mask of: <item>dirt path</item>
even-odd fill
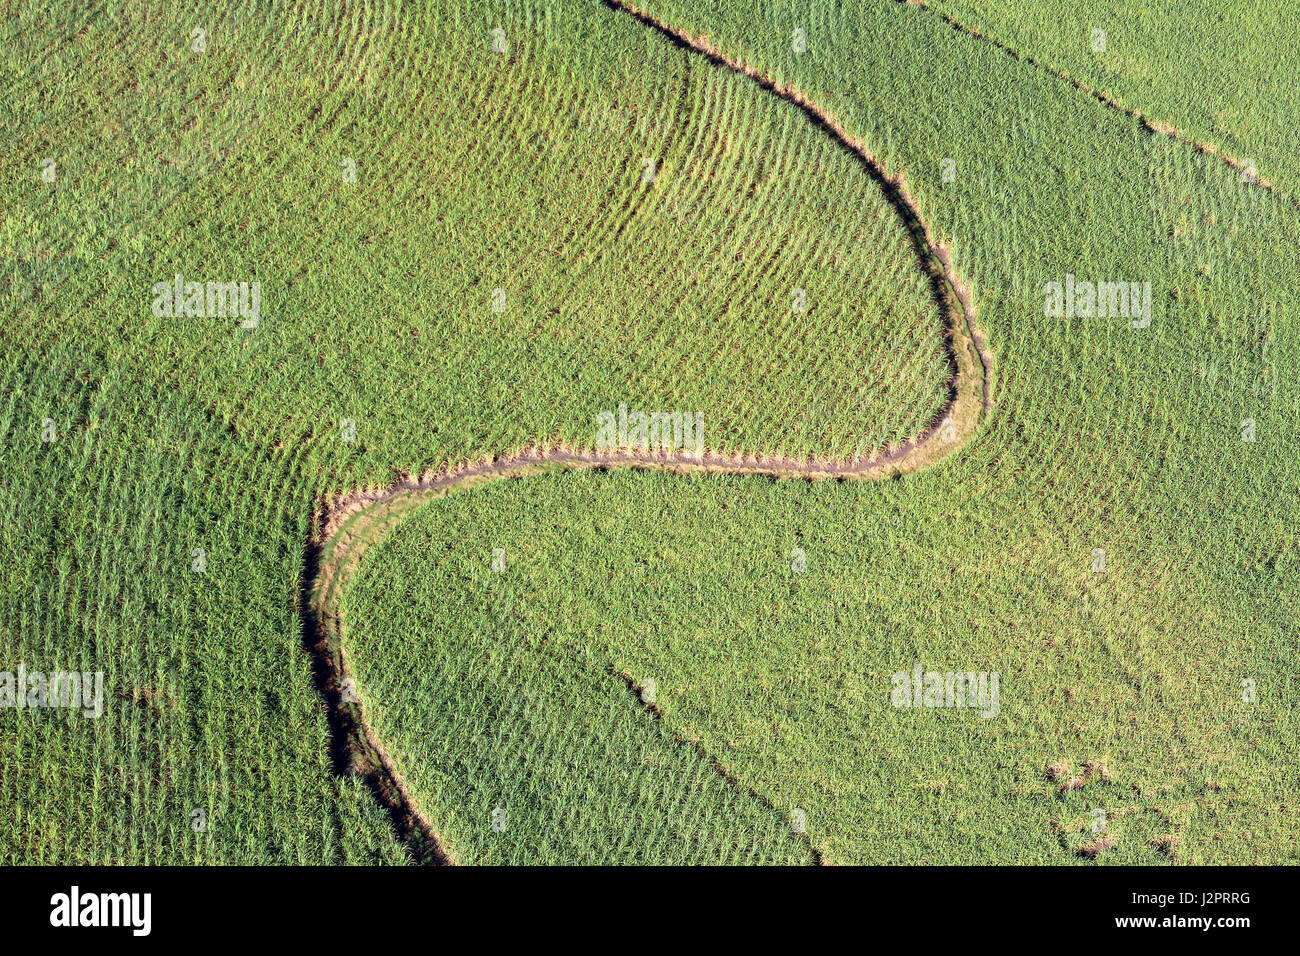
[[[945,322],[944,347],[949,365],[948,398],[934,421],[915,437],[880,455],[855,459],[810,458],[637,450],[598,451],[565,447],[530,446],[501,457],[487,458],[396,482],[386,488],[358,490],[320,508],[315,539],[307,545],[303,589],[310,597],[304,610],[304,642],[311,655],[315,680],[324,699],[331,732],[331,754],[336,772],[361,775],[388,813],[398,834],[420,863],[456,862],[429,821],[418,811],[393,761],[364,718],[363,705],[349,676],[340,599],[367,550],[414,508],[435,497],[483,482],[573,468],[613,469],[618,468],[830,479],[876,479],[929,467],[964,445],[993,407],[993,361],[977,328],[973,297],[954,272],[949,250],[937,242],[920,215],[903,178],[889,175],[862,143],[846,133],[837,119],[797,90],[780,84],[712,48],[706,40],[672,28],[623,0],[602,0],[608,7],[626,14],[716,66],[745,74],[770,93],[798,107],[806,117],[855,157],[902,220]]]

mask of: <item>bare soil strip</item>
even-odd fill
[[[435,497],[480,483],[565,469],[636,469],[809,479],[876,479],[908,473],[932,465],[964,446],[993,407],[993,360],[978,329],[972,295],[952,269],[950,251],[937,242],[920,216],[903,176],[890,176],[860,141],[847,134],[837,119],[806,96],[713,49],[707,41],[664,24],[624,0],[602,0],[607,6],[630,16],[717,67],[741,72],[772,94],[798,107],[806,117],[855,157],[902,219],[945,322],[944,347],[949,363],[948,399],[933,421],[918,435],[880,455],[853,459],[811,458],[629,449],[601,451],[560,446],[531,445],[508,455],[483,459],[400,480],[386,488],[360,489],[320,508],[316,522],[317,533],[307,546],[304,574],[309,600],[304,608],[304,643],[312,657],[314,678],[324,699],[331,732],[331,754],[336,772],[359,774],[388,812],[398,835],[420,863],[437,864],[456,862],[428,820],[419,812],[390,756],[367,723],[347,664],[341,598],[365,551],[413,509]]]
[[[1108,92],[1094,88],[1063,71],[1048,65],[1030,54],[1020,51],[993,37],[963,23],[950,14],[932,7],[926,0],[896,0],[904,5],[917,7],[942,20],[954,30],[988,43],[1010,56],[1072,86],[1079,91],[1136,120],[1142,128],[1153,134],[1166,136],[1200,153],[1216,158],[1234,170],[1245,173],[1249,168],[1242,160],[1211,143],[1194,139],[1167,122],[1148,116],[1140,110],[1123,104]],[[1300,201],[1288,192],[1255,174],[1252,183],[1300,208]]]

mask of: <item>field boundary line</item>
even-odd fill
[[[944,320],[943,346],[949,365],[948,398],[930,425],[910,439],[880,454],[860,458],[792,457],[737,453],[623,449],[606,451],[535,443],[504,455],[483,457],[415,476],[405,476],[386,487],[360,489],[318,505],[313,538],[306,544],[303,585],[309,599],[303,603],[304,642],[312,659],[313,678],[323,698],[331,734],[330,751],[336,773],[360,775],[387,812],[400,839],[420,863],[444,864],[457,862],[429,820],[419,811],[392,759],[363,715],[363,702],[348,668],[341,597],[366,551],[413,509],[441,495],[484,483],[557,471],[634,469],[665,472],[763,476],[771,479],[868,480],[895,477],[934,465],[965,445],[993,409],[993,359],[977,326],[973,295],[954,272],[950,250],[938,242],[923,219],[903,177],[890,175],[862,142],[849,135],[835,116],[793,87],[788,87],[713,48],[703,36],[698,38],[661,22],[625,0],[601,0],[606,7],[629,16],[716,67],[742,73],[766,91],[798,108],[806,118],[857,159],[903,222]],[[741,785],[715,763],[716,767],[733,786]],[[812,846],[815,860],[822,862],[820,850]]]
[[[929,275],[936,301],[944,313],[950,363],[962,346],[973,347],[979,362],[984,412],[992,411],[993,358],[976,323],[976,310],[969,288],[959,280],[952,266],[950,250],[939,242],[921,216],[904,176],[890,174],[863,141],[851,135],[834,114],[814,101],[796,86],[783,84],[742,61],[729,56],[712,45],[706,36],[698,36],[663,21],[627,0],[600,0],[606,7],[626,14],[663,36],[678,47],[696,54],[715,66],[746,75],[762,89],[798,108],[813,125],[826,133],[859,161],[902,219],[923,267]],[[952,410],[946,406],[939,414],[940,421]],[[960,309],[964,321],[957,322],[954,313]],[[924,431],[916,440],[923,443],[928,433]],[[956,377],[960,379],[963,369],[956,368]]]
[[[940,19],[955,31],[990,44],[1007,55],[1065,83],[1103,104],[1136,120],[1141,128],[1152,134],[1164,136],[1198,152],[1216,159],[1238,172],[1253,174],[1251,183],[1299,208],[1300,201],[1288,191],[1261,177],[1236,156],[1213,143],[1196,139],[1178,129],[1171,123],[1148,115],[1138,108],[1125,105],[1114,94],[1091,86],[1060,68],[1049,65],[1032,54],[1018,50],[1007,43],[974,27],[968,26],[946,11],[931,6],[928,0],[894,0],[899,4],[920,9]]]

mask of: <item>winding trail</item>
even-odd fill
[[[795,88],[785,86],[712,48],[706,40],[669,26],[624,0],[601,0],[607,7],[620,11],[715,66],[744,74],[765,90],[794,106],[857,160],[901,218],[945,322],[944,347],[950,370],[947,401],[923,432],[881,455],[853,459],[811,458],[638,450],[597,451],[559,446],[532,445],[508,455],[463,463],[459,466],[400,480],[387,488],[358,490],[320,508],[316,522],[317,532],[305,551],[303,591],[311,596],[303,609],[304,643],[311,655],[314,678],[325,702],[331,734],[330,749],[335,772],[360,775],[389,814],[400,837],[419,863],[438,864],[457,862],[428,820],[418,810],[392,758],[367,722],[348,667],[340,600],[366,551],[413,509],[436,497],[484,482],[577,468],[610,470],[618,468],[814,479],[876,479],[912,472],[932,465],[964,446],[993,408],[993,362],[977,326],[972,295],[953,270],[950,251],[938,242],[921,218],[903,178],[892,176],[834,117]]]

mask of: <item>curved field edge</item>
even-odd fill
[[[942,313],[944,324],[943,346],[951,369],[949,396],[934,421],[920,433],[887,452],[867,457],[843,458],[812,456],[805,458],[758,454],[729,454],[721,451],[675,452],[632,449],[596,450],[540,441],[504,455],[482,458],[399,480],[388,486],[362,488],[323,506],[318,519],[318,542],[332,538],[345,518],[356,511],[407,493],[434,492],[475,479],[516,477],[545,466],[612,468],[623,466],[783,477],[876,479],[908,473],[931,466],[965,445],[994,408],[995,361],[978,326],[977,311],[970,289],[955,272],[950,251],[923,221],[904,177],[889,174],[862,142],[846,132],[836,117],[800,92],[716,51],[706,40],[658,21],[639,8],[616,0],[602,0],[607,6],[627,14],[717,66],[745,74],[766,91],[797,106],[811,122],[855,156],[902,220]]]
[[[36,168],[47,153],[78,173],[32,189],[36,176],[16,178],[9,193],[24,228],[0,244],[16,264],[17,342],[44,349],[68,334],[100,343],[119,362],[152,370],[154,382],[178,383],[259,440],[330,443],[349,419],[359,430],[346,444],[340,489],[521,447],[536,439],[587,444],[598,411],[628,405],[696,413],[705,446],[752,454],[862,456],[895,447],[934,421],[949,392],[941,316],[904,230],[851,155],[739,74],[716,68],[594,0],[562,5],[543,23],[509,4],[499,16],[512,41],[506,54],[494,53],[482,12],[440,2],[298,28],[297,15],[221,21],[227,36],[241,30],[241,49],[264,51],[251,63],[223,47],[238,80],[226,82],[227,59],[172,56],[167,73],[125,101],[114,92],[120,76],[148,72],[154,40],[137,52],[135,21],[116,22],[113,43],[79,51],[106,68],[69,80],[51,69],[29,85],[103,92],[94,110],[59,109],[50,120],[16,128],[17,168]],[[200,262],[211,274],[261,282],[261,325],[152,317],[148,291],[162,276],[201,279]],[[160,98],[184,111],[137,184],[103,159],[148,138]],[[219,121],[226,152],[201,163],[180,131]],[[91,256],[78,212],[86,202],[107,210]],[[182,192],[152,170],[183,154],[187,189]],[[363,77],[349,69],[353,33],[370,35]],[[71,144],[60,132],[117,129],[110,147],[83,133]],[[42,117],[42,98],[29,91],[16,118]],[[186,225],[196,208],[213,226],[197,231]],[[264,219],[257,210],[294,208],[293,217]],[[115,69],[114,46],[132,53],[127,69]],[[361,163],[352,183],[335,156]],[[428,76],[445,77],[443,94],[431,98]],[[444,31],[454,45],[420,39]],[[263,123],[245,136],[255,108]],[[111,237],[129,226],[130,244]]]
[[[740,780],[696,742],[685,740],[662,726],[656,704],[635,698],[641,688],[627,675],[607,664],[570,673],[576,661],[556,660],[547,665],[563,675],[566,720],[574,722],[558,740],[577,733],[595,747],[608,737],[636,746],[641,760],[620,770],[620,781],[640,793],[683,776],[697,783],[670,801],[673,818],[715,817],[719,799],[730,811],[725,817],[733,823],[718,841],[716,830],[693,840],[678,832],[692,857],[703,854],[699,862],[738,862],[725,855],[728,838],[747,848],[748,862],[821,863],[821,856],[804,832],[789,829],[787,817],[763,795]],[[342,607],[369,547],[380,543],[404,518],[429,501],[430,496],[403,495],[352,516],[342,531],[307,563],[319,570],[306,614],[308,633],[314,636],[313,664],[329,715],[336,772],[360,777],[389,816],[398,837],[418,863],[440,865],[465,862],[460,841],[446,838],[431,818],[437,811],[424,812],[397,765],[403,758],[390,755],[380,734],[366,717],[370,687],[353,677]],[[504,733],[520,717],[533,737],[538,731],[530,716],[537,700],[531,688],[507,687],[508,698],[491,698],[509,709],[490,722],[494,734]],[[598,721],[602,733],[590,735],[591,720],[601,704],[614,707],[616,725]],[[573,754],[558,771],[567,779],[584,763],[581,754]],[[659,846],[636,847],[638,862],[669,862],[653,857]],[[471,487],[464,484],[442,488],[440,495]],[[598,764],[607,776],[618,760]],[[387,584],[369,584],[387,599]],[[557,689],[541,674],[548,696]],[[599,791],[601,782],[577,776]],[[666,817],[657,823],[673,832],[673,825]],[[649,772],[649,781],[635,779],[635,773]],[[600,687],[580,678],[598,676]],[[534,764],[529,779],[542,774]],[[483,648],[468,652],[476,661]],[[541,672],[529,671],[535,681]]]
[[[317,521],[318,533],[308,545],[304,569],[310,596],[304,608],[306,642],[312,654],[314,679],[326,703],[335,770],[360,775],[387,811],[399,836],[421,863],[455,863],[432,823],[419,811],[393,759],[366,720],[348,667],[341,599],[367,551],[410,512],[427,501],[480,483],[573,468],[602,469],[628,468],[817,479],[877,479],[909,473],[934,464],[964,446],[993,407],[993,360],[978,329],[972,295],[953,270],[949,251],[936,241],[919,214],[902,177],[890,176],[861,143],[845,132],[838,120],[795,88],[787,87],[716,51],[707,42],[654,19],[647,12],[618,0],[604,0],[607,6],[625,13],[719,67],[743,73],[768,92],[799,107],[809,120],[856,156],[904,223],[945,319],[944,347],[953,371],[948,400],[937,420],[920,434],[885,454],[859,459],[795,458],[704,453],[626,450],[602,451],[534,445],[510,454],[402,480],[385,489],[360,489],[322,507]]]
[[[364,501],[355,501],[357,507],[364,507]],[[1087,769],[1084,769],[1084,775],[1087,775],[1088,772],[1086,764],[1083,766]],[[1092,541],[1087,541],[1087,545],[1091,545],[1096,543]],[[1072,778],[1071,780],[1066,780],[1065,784],[1066,783],[1073,783],[1074,781]],[[1056,648],[1057,644],[1053,641],[1052,648]],[[1085,549],[1081,552],[1085,555],[1087,554],[1087,550]],[[1074,545],[1076,543],[1073,541],[1071,541],[1071,545]],[[1196,166],[1197,170],[1201,166]],[[1209,782],[1206,786],[1210,786]],[[1156,139],[1162,139],[1161,137]],[[1076,547],[1075,550],[1079,550]]]
[[[889,174],[863,141],[851,135],[835,115],[814,101],[796,86],[784,84],[712,46],[705,35],[698,36],[653,16],[650,12],[624,0],[601,0],[607,7],[627,14],[644,25],[668,38],[671,42],[705,58],[711,64],[746,75],[762,89],[798,107],[810,121],[856,157],[902,219],[944,315],[946,328],[945,343],[957,382],[949,405],[940,413],[940,424],[966,410],[957,408],[962,402],[961,379],[975,373],[980,377],[979,392],[985,412],[993,408],[993,361],[976,321],[976,311],[969,288],[959,280],[953,269],[950,252],[936,237],[920,215],[904,176]],[[938,424],[914,440],[918,446],[939,428]],[[883,457],[899,459],[914,450],[905,446],[895,454]],[[965,367],[964,357],[974,359],[970,368]],[[960,310],[961,322],[954,316]]]
[[[0,670],[65,668],[101,674],[100,705],[86,714],[44,708],[0,709],[0,811],[11,833],[0,856],[9,865],[380,865],[409,861],[382,810],[357,780],[332,774],[325,747],[329,731],[307,669],[295,599],[302,539],[310,527],[310,497],[299,490],[296,456],[233,438],[225,424],[176,390],[163,390],[70,347],[35,358],[20,350],[0,350],[0,568]],[[37,439],[44,420],[52,431],[48,442]]]

